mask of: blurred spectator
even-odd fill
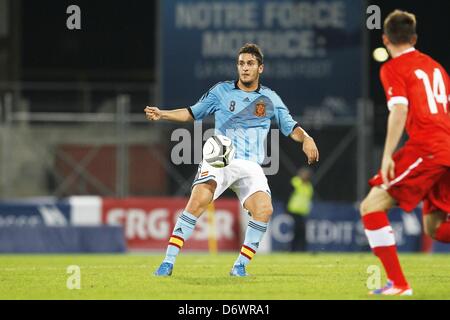
[[[303,167],[298,170],[296,177],[295,175],[291,180],[291,184],[294,189],[290,197],[287,208],[289,214],[293,216],[295,222],[294,229],[294,239],[293,239],[291,251],[306,251],[306,218],[310,213],[313,194],[313,187],[311,183],[312,171],[308,167]]]

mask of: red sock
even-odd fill
[[[368,237],[369,243],[375,255],[381,260],[389,280],[393,281],[396,286],[406,286],[408,285],[402,271],[398,257],[397,252],[394,235],[385,211],[376,212],[370,213],[362,217],[362,221],[364,225],[367,237]]]
[[[442,222],[441,224],[436,231],[435,236],[435,240],[446,243],[450,243],[450,221],[445,221],[447,222]]]

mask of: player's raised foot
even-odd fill
[[[397,296],[412,296],[413,294],[413,290],[408,286],[410,285],[404,286],[396,286],[392,281],[388,280],[386,284],[383,288],[377,289],[369,292],[370,295],[376,295]]]
[[[172,276],[173,264],[167,262],[163,262],[159,267],[154,273],[155,276]]]
[[[230,272],[230,276],[234,276],[241,277],[249,276],[245,269],[245,265],[241,264],[238,264],[233,266]]]

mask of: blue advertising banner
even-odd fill
[[[356,103],[362,92],[363,34],[366,13],[363,7],[364,1],[344,0],[304,1],[273,0],[243,1],[230,0],[214,1],[190,0],[160,0],[161,8],[160,76],[161,92],[161,102],[164,107],[178,107],[192,105],[211,87],[219,81],[236,80],[236,61],[238,49],[248,42],[256,43],[260,46],[265,57],[265,68],[261,82],[278,93],[294,116],[314,119],[318,117],[330,121],[338,117],[353,117],[356,113]]]
[[[433,241],[432,250],[432,252],[439,253],[450,253],[450,244],[448,243],[444,243],[436,241]]]
[[[126,252],[126,245],[123,228],[122,226],[107,226],[85,227],[61,226],[54,227],[42,226],[14,226],[0,228],[0,253],[99,253]]]
[[[5,227],[27,227],[50,226],[65,226],[70,225],[71,207],[68,201],[54,199],[56,200],[34,200],[4,201],[0,202],[0,228]]]
[[[345,252],[368,251],[370,250],[358,210],[353,205],[345,204],[322,202],[315,202],[307,219],[306,230],[307,250],[314,252]],[[416,252],[421,250],[421,238],[422,232],[421,215],[420,208],[411,213],[406,213],[399,208],[395,208],[389,212],[389,217],[396,239],[399,252]],[[291,215],[286,213],[283,202],[274,202],[274,212],[271,223],[272,250],[277,251],[289,251],[292,245],[294,220]]]

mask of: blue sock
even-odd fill
[[[194,230],[197,219],[198,218],[186,211],[184,211],[179,217],[177,221],[171,236],[169,240],[169,244],[166,252],[166,256],[163,262],[168,262],[174,264],[177,256],[185,241],[190,237]]]
[[[264,235],[267,229],[268,223],[257,221],[250,219],[247,228],[243,246],[242,245],[241,251],[237,259],[234,264],[235,265],[241,264],[246,265],[248,264],[255,254]]]

